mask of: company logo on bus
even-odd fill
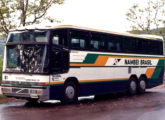
[[[120,61],[122,59],[116,58],[114,64],[112,65],[117,65]]]
[[[151,60],[143,60],[131,59],[132,60],[128,59],[125,59],[125,65],[152,65],[152,64]]]

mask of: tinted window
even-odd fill
[[[135,53],[136,51],[136,39],[135,38],[127,37],[123,37],[123,48],[124,52],[129,53]]]
[[[159,41],[158,44],[158,51],[159,55],[163,55],[163,42]]]
[[[162,42],[161,41],[157,41],[145,39],[137,39],[136,42],[136,49],[137,49],[136,53],[141,54],[150,54],[153,55],[151,54],[156,55],[162,55],[163,53]]]
[[[122,39],[124,39],[120,36],[109,35],[108,40],[108,44],[107,42],[108,47],[109,48],[107,48],[110,53],[111,51],[114,52],[120,52],[122,49]]]
[[[162,55],[163,53],[163,43],[160,41],[155,41],[151,40],[153,41],[149,41],[148,50],[149,48],[149,54]]]
[[[91,32],[93,31],[87,32],[79,30],[71,30],[70,32],[71,40],[70,38],[71,48],[73,49],[82,50],[80,49],[89,50],[99,51],[112,52],[128,53],[137,54],[147,54],[162,55],[163,53],[163,43],[160,41],[156,41],[142,38],[138,38],[129,36],[125,36],[112,34],[107,34],[96,32]],[[56,38],[54,38],[56,42],[54,43],[59,44],[58,39]]]
[[[87,48],[87,44],[88,38],[89,37],[88,32],[80,31],[72,30],[70,31],[71,41],[71,48],[74,49],[86,49]]]
[[[52,39],[52,43],[55,45],[59,45],[65,47],[69,46],[68,45],[67,38],[67,31],[65,30],[55,30],[54,32],[53,30]]]
[[[145,40],[141,40],[142,42],[142,54],[148,54],[149,53],[148,46],[149,40],[143,39]],[[137,49],[138,49],[138,48],[137,47]]]
[[[45,31],[35,30],[33,31],[22,31],[18,32],[17,30],[17,32],[13,32],[9,33],[8,42],[48,42],[47,37],[47,33],[49,33]]]
[[[103,51],[101,50],[106,50],[106,38],[107,38],[105,34],[95,33],[91,33],[91,39],[89,45],[89,49],[94,50]]]

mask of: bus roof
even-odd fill
[[[98,32],[107,33],[118,35],[126,36],[130,37],[134,37],[146,39],[156,40],[160,40],[163,41],[163,37],[155,35],[143,34],[139,35],[135,34],[125,33],[111,32],[113,31],[102,30],[91,28],[84,27],[71,25],[57,25],[59,26],[55,25],[31,25],[27,26],[21,27],[14,29],[9,30],[12,31],[17,31],[28,30],[43,29],[51,29],[66,28],[70,28],[77,29],[86,30]]]

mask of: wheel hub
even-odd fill
[[[68,86],[65,91],[66,96],[70,99],[72,99],[73,98],[75,94],[75,90],[74,90],[73,86]]]
[[[131,81],[130,86],[130,88],[134,91],[136,91],[136,86],[137,88],[135,81]]]
[[[140,82],[140,86],[143,90],[144,88],[145,90],[146,84],[144,80],[141,80]]]

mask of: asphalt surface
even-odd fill
[[[33,104],[25,102],[12,102],[5,104],[1,104],[0,107],[0,120],[165,120],[165,89],[160,89],[152,90],[154,89],[150,90],[146,90],[148,91],[146,93],[142,95],[128,96],[124,94],[112,95],[105,96],[97,100],[92,97],[86,98],[80,98],[79,102],[76,104],[68,105],[60,104],[62,103],[56,101],[37,104]]]

